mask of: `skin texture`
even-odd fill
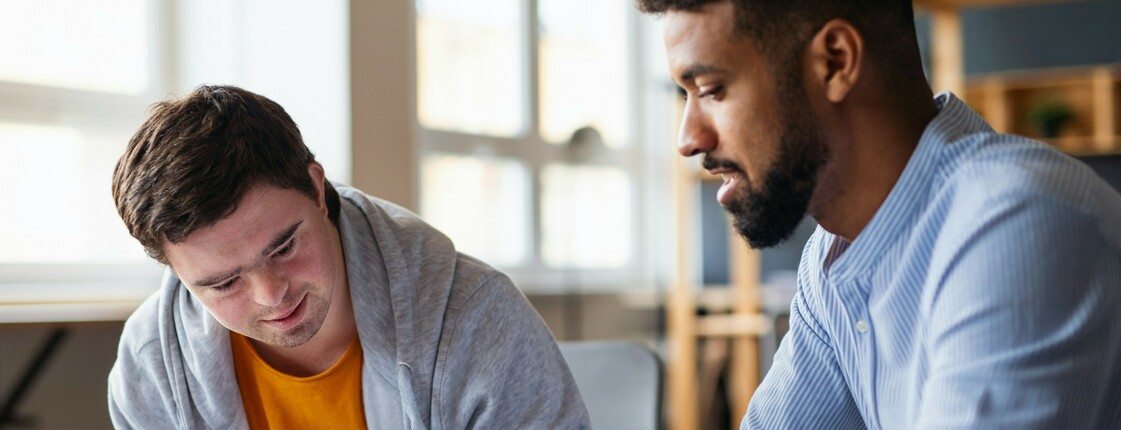
[[[879,208],[898,179],[927,124],[937,112],[928,86],[922,81],[913,88],[885,88],[875,61],[868,59],[860,33],[848,22],[836,18],[822,26],[792,63],[764,56],[754,41],[735,32],[733,5],[727,1],[707,4],[694,10],[670,10],[664,17],[664,37],[671,76],[688,93],[680,135],[679,152],[685,157],[703,155],[705,169],[726,178],[717,199],[733,216],[738,230],[754,248],[772,246],[789,237],[803,216],[812,216],[824,229],[853,241]]]
[[[317,187],[318,198],[314,201],[298,191],[263,184],[252,187],[241,200],[233,213],[213,225],[193,232],[180,243],[164,243],[164,250],[172,267],[190,291],[223,326],[249,338],[260,355],[274,368],[298,376],[314,375],[328,369],[344,352],[357,333],[351,306],[345,266],[338,230],[329,220],[323,196],[323,169],[318,163],[311,163],[307,169]]]

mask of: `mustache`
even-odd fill
[[[741,174],[744,173],[740,166],[734,162],[729,160],[715,158],[706,154],[702,162],[702,167],[707,170],[724,169],[729,169]]]

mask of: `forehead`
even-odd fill
[[[705,66],[728,71],[758,65],[758,52],[750,40],[736,32],[735,11],[731,1],[723,1],[703,5],[695,10],[671,10],[666,13],[663,25],[663,33],[669,68],[675,79],[680,78],[680,72],[692,67]]]
[[[269,185],[256,185],[243,196],[234,212],[213,225],[196,230],[179,243],[164,243],[164,251],[173,267],[179,272],[196,272],[205,268],[225,266],[234,263],[248,263],[257,257],[277,235],[315,210],[315,203],[307,196],[295,190],[281,188]]]

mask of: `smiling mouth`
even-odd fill
[[[296,305],[272,318],[263,318],[262,321],[269,323],[284,323],[288,320],[299,316],[303,313],[299,311],[303,309],[306,299],[306,295],[297,301]]]
[[[291,316],[291,314],[295,312],[298,309],[299,305],[298,303],[296,306],[292,307],[289,311],[285,313],[281,316],[274,318],[266,319],[266,321],[277,321],[282,320]]]
[[[719,176],[723,179],[723,183],[717,193],[717,200],[721,205],[726,207],[731,200],[734,187],[741,181],[745,179],[745,175],[740,167],[735,163],[729,160],[714,158],[711,154],[707,154],[702,161],[702,167],[711,174],[715,176]]]
[[[723,182],[716,194],[717,201],[723,206],[727,207],[732,197],[732,192],[737,184],[741,179],[741,174],[729,172],[720,173],[720,176],[723,178]]]

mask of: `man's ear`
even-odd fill
[[[823,87],[825,96],[830,102],[838,103],[844,100],[860,78],[864,56],[862,35],[851,23],[842,19],[833,19],[825,24],[812,39],[806,52],[812,78]]]
[[[308,173],[311,179],[313,185],[316,190],[316,200],[317,208],[326,213],[327,209],[325,202],[325,185],[324,181],[325,175],[324,170],[320,164],[316,162],[312,162],[308,164]]]

